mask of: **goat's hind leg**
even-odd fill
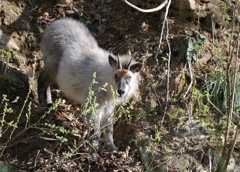
[[[43,108],[48,108],[48,106],[52,104],[51,92],[50,87],[50,83],[48,78],[46,77],[48,77],[45,71],[42,71],[38,79],[38,97],[40,105]]]

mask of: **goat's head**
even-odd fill
[[[124,61],[120,61],[119,55],[118,57],[117,55],[117,59],[114,57],[110,55],[109,54],[108,60],[109,58],[109,63],[112,67],[117,66],[117,68],[116,72],[114,76],[115,82],[117,86],[117,93],[118,93],[120,97],[124,97],[125,95],[129,90],[132,82],[136,82],[136,80],[133,80],[132,77],[134,77],[135,73],[139,72],[142,68],[142,63],[137,62],[133,62],[133,58],[126,58],[128,59],[127,63],[125,58]]]

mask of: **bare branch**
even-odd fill
[[[215,105],[214,104],[209,98],[210,97],[207,97],[207,101],[216,109],[214,110],[217,110],[223,117],[224,115],[220,109]]]
[[[162,30],[161,31],[159,43],[157,51],[154,57],[156,62],[158,63],[158,61],[157,57],[159,53],[161,47],[162,39],[165,27],[165,25],[167,18],[169,9],[171,2],[171,0],[169,0],[168,5],[167,5],[165,14],[164,19],[162,26]]]
[[[169,32],[168,21],[166,17],[166,39],[168,47],[169,52],[168,55],[168,63],[167,78],[167,89],[166,102],[165,106],[164,113],[163,117],[161,121],[163,124],[165,116],[167,113],[168,106],[169,100],[169,92],[170,74],[171,68],[170,70],[171,58],[171,48],[170,43],[168,38],[169,34]],[[169,2],[170,5],[171,0]],[[169,8],[169,5],[168,6]]]
[[[191,80],[186,92],[185,93],[183,97],[183,101],[191,88],[193,83],[193,75],[191,66],[191,62],[189,60],[188,63],[190,76],[190,80]]]
[[[134,5],[126,0],[123,0],[124,2],[133,8],[139,11],[144,13],[148,13],[155,12],[160,10],[167,5],[168,1],[169,0],[166,0],[159,5],[158,7],[150,9],[142,9]]]
[[[169,31],[168,22],[167,15],[168,17],[168,12],[171,2],[171,0],[169,0],[168,5],[167,4],[165,15],[163,24],[162,29],[161,36],[162,37],[162,36],[164,29],[163,30],[165,23],[166,25],[166,39],[168,47],[169,52],[168,53],[168,62],[167,79],[167,90],[166,101],[164,113],[163,117],[161,121],[163,124],[165,116],[167,113],[169,97],[169,82],[170,74],[171,68],[170,70],[171,58],[171,48],[170,43],[168,37],[169,39]],[[157,53],[157,55],[160,49],[161,41],[162,38],[161,38],[160,39],[159,45]],[[155,56],[156,61],[157,60],[157,56]]]
[[[226,74],[227,78],[227,93],[228,97],[227,120],[227,126],[224,138],[224,143],[223,147],[221,160],[218,162],[216,171],[218,172],[226,171],[231,156],[237,140],[239,133],[239,124],[238,124],[233,141],[229,141],[229,136],[230,128],[232,120],[232,116],[234,112],[233,107],[234,109],[234,95],[236,87],[237,73],[239,69],[239,63],[238,65],[239,57],[240,42],[239,40],[240,36],[240,32],[238,32],[237,39],[233,39],[234,32],[236,23],[236,10],[240,4],[240,0],[237,4],[236,2],[233,12],[234,19],[232,25],[232,32],[231,36],[230,43],[229,50],[230,57],[228,59],[227,66],[227,70]],[[231,78],[232,76],[232,72],[234,72],[233,79],[233,84]],[[231,144],[231,147],[228,147],[229,144]],[[236,50],[236,54],[234,53]]]

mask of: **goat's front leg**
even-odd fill
[[[91,151],[90,151],[93,158],[93,160],[95,160],[99,157],[98,152],[99,145],[100,131],[100,122],[101,120],[100,115],[102,114],[93,114],[89,117],[88,122],[90,133],[90,137],[89,137],[90,139]]]
[[[118,149],[115,145],[113,139],[113,115],[111,115],[104,121],[103,126],[105,127],[105,131],[104,136],[105,136],[104,141],[104,146],[107,151],[112,152],[117,152],[118,150]]]

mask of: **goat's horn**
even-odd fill
[[[132,57],[129,62],[127,66],[127,70],[130,70],[131,62],[132,64],[133,57]]]
[[[119,58],[119,55],[117,55],[118,65],[118,69],[122,69],[122,65]]]

